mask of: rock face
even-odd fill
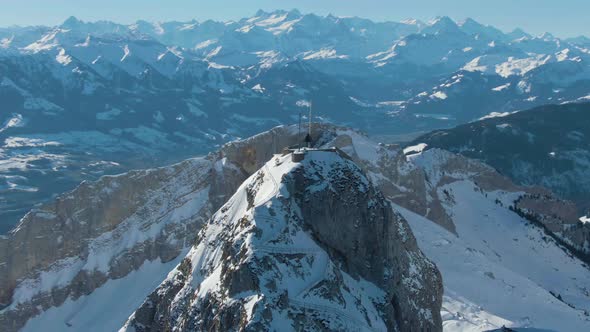
[[[441,278],[437,269],[421,252],[405,220],[391,209],[387,201],[353,162],[331,151],[309,151],[301,163],[291,162],[291,154],[274,158],[246,181],[200,232],[197,243],[182,262],[131,317],[125,326],[127,331],[261,330],[392,331],[442,331],[439,313],[442,293]]]
[[[502,203],[536,225],[545,229],[550,235],[567,247],[582,260],[590,262],[590,224],[580,222],[575,204],[559,198],[543,187],[530,187],[517,185],[491,167],[477,160],[437,148],[428,149],[423,145],[411,146],[402,150],[385,146],[379,146],[353,131],[340,131],[334,140],[328,143],[329,146],[337,146],[351,155],[355,161],[367,171],[372,180],[376,184],[389,200],[435,222],[451,232],[456,233],[452,214],[448,212],[444,203],[454,199],[451,194],[445,187],[450,184],[463,181],[471,181],[483,191],[489,192],[500,191],[513,194],[510,201]]]
[[[379,145],[353,131],[342,130],[329,145],[338,146],[363,168],[370,179],[409,223],[421,249],[437,265],[443,276],[445,291],[441,315],[445,331],[483,331],[508,326],[570,331],[584,331],[590,329],[590,291],[590,268],[587,262],[588,224],[583,224],[576,219],[576,209],[572,203],[560,199],[544,189],[516,185],[490,167],[478,161],[440,149],[424,149],[424,145],[412,146],[402,150],[391,146]]]
[[[469,180],[478,186],[481,191],[490,192],[500,191],[513,194],[510,202],[496,202],[505,205],[535,224],[545,229],[560,242],[570,247],[573,253],[586,262],[590,262],[590,226],[579,221],[575,203],[561,199],[546,189],[539,187],[530,187],[515,185],[510,180],[489,166],[478,161],[440,149],[433,149],[412,155],[397,155],[397,168],[388,167],[389,172],[393,170],[396,186],[391,186],[387,181],[383,182],[383,186],[397,188],[401,184],[410,183],[405,189],[393,190],[390,194],[392,201],[432,220],[449,230],[454,232],[452,217],[444,208],[444,202],[453,199],[452,195],[444,187],[449,184]],[[426,188],[422,191],[408,190],[407,188]]]
[[[529,193],[518,198],[514,203],[513,210],[528,220],[545,229],[548,234],[556,238],[559,242],[567,247],[578,257],[590,265],[590,224],[581,222],[577,216],[577,211],[576,207],[573,203],[565,202],[546,193]]]
[[[537,235],[520,238],[538,250],[550,250],[539,255],[539,261],[568,261],[568,267],[538,264],[543,273],[532,275],[520,270],[515,280],[533,280],[541,289],[526,288],[522,295],[559,290],[560,298],[570,307],[558,309],[580,326],[586,326],[577,310],[590,310],[584,276],[585,266],[568,253],[584,259],[588,252],[588,226],[577,221],[574,206],[541,189],[517,186],[484,163],[446,151],[419,146],[403,149],[377,144],[354,130],[324,125],[313,125],[314,146],[322,148],[338,147],[348,155],[326,161],[318,157],[304,160],[297,168],[284,159],[266,163],[285,148],[301,141],[296,127],[280,127],[245,140],[229,143],[215,153],[167,167],[101,178],[98,182],[88,183],[30,212],[8,236],[0,238],[0,324],[6,331],[68,328],[97,331],[96,316],[112,318],[93,305],[93,299],[119,281],[149,281],[148,286],[133,294],[138,301],[125,305],[111,327],[117,330],[135,310],[128,327],[159,330],[171,325],[190,329],[189,321],[203,328],[222,329],[241,326],[250,329],[267,327],[279,317],[294,324],[294,329],[391,329],[407,330],[422,324],[427,329],[439,329],[440,279],[435,269],[417,249],[412,232],[396,211],[418,226],[419,245],[444,266],[451,277],[458,266],[444,260],[478,248],[492,252],[491,260],[505,270],[509,253],[498,264],[495,252],[501,249],[488,242],[468,243],[460,227],[480,227],[480,221],[507,221]],[[460,216],[471,196],[477,196],[489,209],[473,206],[472,215]],[[446,241],[459,243],[460,253],[445,250]],[[161,273],[149,273],[142,269],[149,264],[161,266]],[[562,277],[565,270],[576,270],[576,282]],[[187,257],[162,284],[167,272],[185,256]],[[479,271],[464,271],[465,276],[477,277]],[[553,286],[547,280],[561,280],[562,287]],[[196,320],[198,312],[207,312],[212,315]],[[70,317],[88,317],[85,325]],[[444,316],[445,321],[463,315],[459,309],[456,316]],[[494,289],[488,278],[478,281]],[[485,303],[472,300],[464,308]],[[146,295],[151,299],[136,310]],[[445,311],[455,308],[447,299]],[[439,239],[448,230],[453,237]],[[533,313],[514,309],[525,317]],[[161,283],[160,292],[149,293]],[[216,314],[200,309],[216,308]],[[455,287],[459,301],[462,288]],[[273,191],[275,180],[280,190]],[[539,235],[539,226],[547,232]],[[199,296],[190,299],[190,291]]]
[[[110,280],[122,278],[149,261],[169,262],[191,247],[201,226],[235,191],[244,180],[271,158],[272,154],[298,142],[297,131],[288,127],[278,127],[270,131],[245,140],[227,144],[220,151],[203,158],[191,159],[172,166],[152,170],[134,171],[117,176],[106,176],[95,182],[85,182],[73,191],[60,196],[56,200],[28,213],[9,235],[0,239],[0,324],[11,331],[20,329],[28,319],[49,308],[59,306],[69,298],[76,299],[93,291]],[[335,129],[324,131],[317,125],[313,134],[321,140],[320,130],[329,137]]]
[[[62,304],[68,297],[75,298],[88,294],[109,280],[123,277],[140,266],[146,261],[160,260],[165,263],[176,257],[193,240],[185,235],[195,233],[212,212],[207,197],[215,193],[210,192],[209,177],[216,176],[212,160],[196,159],[165,168],[148,171],[136,171],[115,177],[105,177],[95,183],[84,183],[72,192],[61,196],[55,201],[29,213],[5,241],[8,250],[2,251],[4,265],[0,266],[0,273],[2,302],[9,306],[0,315],[1,323],[10,330],[15,330],[23,326],[27,319],[45,309]]]

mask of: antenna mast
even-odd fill
[[[301,138],[301,132],[302,116],[301,111],[299,111],[299,117],[298,134],[298,142]],[[298,147],[300,148],[301,147],[301,143],[298,143]]]
[[[312,100],[310,100],[309,109],[309,122],[308,133],[311,137],[312,118]]]

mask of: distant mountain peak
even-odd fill
[[[545,32],[539,36],[538,37],[538,38],[546,40],[551,40],[556,39],[554,35],[548,32]]]
[[[515,29],[509,33],[507,35],[513,40],[524,38],[530,38],[531,36],[522,29],[521,28],[517,28]]]
[[[302,15],[300,11],[298,9],[294,9],[288,10],[280,9],[268,12],[262,9],[259,9],[254,16],[261,17],[263,17],[275,15],[283,15],[300,16]]]
[[[460,28],[454,20],[447,16],[440,16],[428,22],[428,24],[422,31],[423,33],[432,34],[437,34],[443,32],[460,32]]]
[[[471,25],[476,25],[481,26],[483,25],[472,18],[468,17],[463,21],[459,23],[460,26]]]
[[[74,16],[71,16],[65,20],[62,24],[61,26],[64,27],[75,27],[85,23]]]
[[[433,26],[437,25],[442,26],[457,26],[456,22],[454,20],[447,16],[439,16],[433,19],[434,20],[429,21],[429,25]]]
[[[408,18],[409,19],[402,20],[400,23],[411,25],[415,25],[420,26],[424,25],[424,23],[418,19]]]
[[[130,318],[121,331],[146,331],[145,327],[165,326],[170,316],[150,313],[162,312],[180,314],[194,311],[197,315],[186,315],[188,324],[198,330],[209,330],[218,324],[215,317],[232,317],[242,312],[252,313],[219,325],[220,330],[234,330],[240,326],[251,326],[256,330],[274,330],[290,326],[299,326],[306,330],[314,330],[318,321],[341,331],[351,327],[361,330],[407,330],[415,326],[434,331],[442,330],[438,312],[442,295],[442,285],[438,270],[420,251],[405,220],[387,208],[391,205],[347,154],[338,149],[307,150],[301,161],[292,161],[293,155],[275,156],[245,181],[228,201],[202,229],[202,240],[192,248],[183,261],[183,265],[157,288]],[[226,302],[233,301],[238,305],[210,304],[223,294],[230,294]],[[246,301],[234,301],[241,294],[260,294]],[[182,273],[184,277],[172,288],[173,279]],[[240,248],[240,253],[230,254],[231,248]],[[299,315],[303,307],[310,315]],[[248,308],[269,308],[264,315],[262,310]],[[220,285],[213,288],[207,288],[209,284]],[[168,298],[180,299],[171,303]],[[400,312],[394,318],[391,312]]]

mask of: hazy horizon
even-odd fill
[[[426,22],[438,16],[448,16],[457,22],[471,18],[483,24],[494,26],[505,32],[520,28],[533,35],[540,35],[547,31],[558,37],[565,38],[590,35],[590,27],[585,14],[590,7],[590,3],[579,0],[562,0],[559,5],[548,5],[554,1],[521,0],[517,2],[509,0],[502,0],[486,3],[463,0],[453,0],[442,3],[434,0],[400,1],[371,0],[363,1],[362,5],[358,2],[341,2],[334,0],[315,1],[301,0],[297,1],[289,0],[281,1],[257,0],[244,3],[237,0],[218,1],[214,3],[184,0],[170,0],[166,2],[159,0],[129,0],[122,3],[114,0],[107,0],[96,3],[67,0],[52,1],[50,5],[43,0],[25,0],[4,4],[4,10],[0,14],[0,27],[41,25],[50,26],[59,25],[69,17],[73,16],[85,22],[93,22],[103,20],[126,24],[135,23],[138,19],[153,22],[203,20],[230,21],[252,16],[260,9],[267,11],[297,9],[305,14],[311,13],[323,16],[330,14],[341,17],[356,16],[377,21],[402,21],[406,19],[416,19]],[[30,8],[37,8],[33,12]]]

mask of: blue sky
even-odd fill
[[[415,0],[409,1],[385,0],[217,0],[7,0],[1,1],[0,26],[41,24],[46,25],[56,25],[72,15],[84,20],[95,20],[104,19],[127,23],[140,19],[155,21],[198,19],[203,20],[209,18],[219,20],[235,19],[254,14],[259,9],[267,10],[296,8],[305,13],[312,12],[323,15],[330,13],[341,16],[358,16],[381,20],[400,20],[408,18],[427,20],[436,16],[446,15],[458,20],[471,17],[485,24],[490,24],[505,30],[521,27],[530,33],[537,34],[548,31],[562,37],[582,35],[590,36],[590,0]]]

